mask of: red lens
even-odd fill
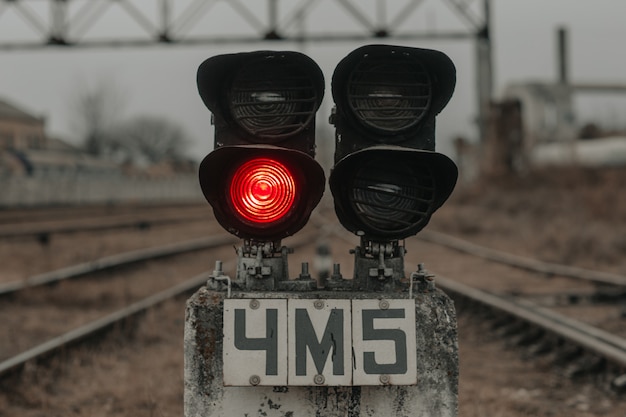
[[[294,203],[296,195],[296,185],[292,174],[284,164],[269,158],[257,158],[248,161],[239,167],[234,173],[231,181],[230,194],[231,201],[235,209],[244,219],[256,223],[270,223],[281,219],[288,213]]]

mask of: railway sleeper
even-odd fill
[[[482,314],[486,308],[485,306],[471,299],[465,297],[461,297],[453,295],[452,298],[454,302],[456,311],[459,312],[467,310],[473,315],[478,314]]]
[[[579,346],[571,343],[563,342],[559,342],[559,348],[553,351],[552,357],[551,359],[552,363],[558,366],[565,366],[579,358],[584,354],[584,350]]]
[[[507,338],[514,336],[526,331],[530,328],[528,323],[524,321],[518,320],[509,317],[509,323],[499,327],[495,329],[495,334],[500,337]]]
[[[462,297],[461,301],[455,301],[456,304],[461,304],[461,307],[466,309],[470,312],[473,317],[475,317],[482,322],[492,321],[496,317],[494,314],[493,309],[489,307],[479,303],[463,298]]]
[[[507,314],[499,313],[492,309],[491,308],[492,313],[491,320],[491,330],[496,331],[499,329],[510,326],[515,322],[516,322],[515,318]]]
[[[557,294],[523,294],[524,298],[531,300],[539,305],[550,307],[559,306],[579,305],[585,303],[590,303],[594,293],[588,293],[577,291],[573,292],[560,292]]]
[[[540,305],[549,307],[562,306],[566,307],[569,306],[592,305],[603,303],[610,304],[620,302],[626,300],[626,289],[610,287],[601,287],[591,291],[577,291],[555,294],[542,294],[526,295],[524,298],[531,299],[536,303]]]
[[[41,246],[49,246],[49,245],[51,241],[51,234],[48,232],[42,232],[37,234],[36,238],[38,242]]]
[[[592,298],[592,302],[597,303],[615,303],[622,302],[626,301],[626,288],[614,286],[598,286],[593,294]]]
[[[587,353],[565,367],[564,373],[567,377],[572,379],[593,373],[598,373],[603,371],[606,367],[606,360],[595,354]]]
[[[545,332],[541,329],[534,327],[528,327],[511,338],[510,343],[516,346],[528,346],[544,338]]]
[[[611,383],[611,388],[615,391],[619,393],[625,393],[626,391],[626,373],[623,373],[613,379]]]
[[[491,322],[492,331],[497,329],[511,324],[514,319],[513,317],[507,314],[504,314],[500,311],[494,309],[493,307],[489,306],[481,305],[481,311],[483,312],[485,321]]]
[[[552,352],[558,347],[559,341],[558,339],[544,332],[542,337],[536,340],[528,346],[527,353],[529,357],[533,357],[540,356],[548,354]]]

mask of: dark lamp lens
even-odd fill
[[[283,164],[273,159],[267,158],[257,158],[248,161],[239,167],[233,174],[230,189],[230,198],[233,206],[238,214],[247,221],[259,224],[271,223],[280,220],[287,214],[294,204],[296,196],[296,183],[290,170]]]
[[[397,60],[378,60],[365,57],[351,74],[348,84],[348,94],[349,104],[358,120],[367,127],[376,129],[385,134],[393,134],[407,129],[419,123],[430,107],[432,96],[431,80],[428,73],[424,67],[418,62],[401,59]]]
[[[319,98],[312,79],[298,66],[276,58],[252,62],[243,67],[234,77],[229,95],[229,104],[232,117],[243,129],[255,137],[263,139],[268,144],[299,132],[307,126],[314,116],[317,109]]]
[[[381,161],[373,160],[359,168],[355,175],[350,198],[355,211],[365,226],[383,234],[401,234],[405,230],[428,220],[432,210],[434,194],[434,184],[431,175],[407,164],[399,164],[395,166],[383,165]]]

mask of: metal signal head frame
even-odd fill
[[[246,53],[220,55],[208,59],[201,64],[198,70],[197,80],[200,96],[213,115],[215,130],[214,150],[201,162],[198,178],[204,195],[213,208],[217,220],[229,232],[246,239],[268,241],[277,241],[302,229],[323,194],[325,181],[323,170],[315,160],[315,115],[321,103],[324,91],[324,77],[318,65],[303,53],[285,51],[257,51]]]
[[[452,96],[456,80],[456,70],[451,60],[442,52],[425,49],[383,45],[369,45],[357,49],[349,54],[337,65],[332,80],[332,92],[336,107],[332,120],[336,127],[335,165],[330,176],[330,187],[335,200],[335,210],[342,224],[353,233],[375,240],[399,240],[415,234],[428,224],[433,212],[443,204],[453,190],[458,174],[456,166],[447,156],[435,152],[435,117],[445,106]]]
[[[321,103],[325,88],[323,75],[320,68],[312,59],[301,53],[289,51],[257,51],[255,52],[221,55],[210,58],[203,62],[198,69],[197,82],[200,95],[207,108],[213,113],[216,127],[215,148],[226,145],[247,144],[270,144],[300,150],[312,156],[315,154],[315,115]]]

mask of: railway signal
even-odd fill
[[[358,48],[339,63],[333,77],[333,96],[336,106],[331,118],[336,128],[335,164],[330,180],[337,216],[344,226],[361,237],[361,245],[355,249],[354,279],[344,279],[337,264],[321,289],[308,272],[308,263],[296,279],[290,279],[286,261],[290,248],[280,247],[280,240],[300,230],[323,194],[325,182],[323,171],[315,161],[315,115],[322,98],[324,82],[320,68],[309,58],[297,52],[259,52],[225,55],[207,59],[197,71],[200,96],[215,118],[215,148],[200,164],[200,185],[222,227],[245,240],[237,249],[236,278],[224,275],[219,261],[207,284],[188,301],[185,334],[185,415],[293,414],[298,415],[360,415],[360,409],[380,416],[425,415],[456,414],[458,363],[455,316],[452,301],[436,289],[423,267],[406,277],[404,271],[404,247],[400,240],[420,231],[449,196],[457,179],[457,168],[449,158],[435,151],[435,118],[451,97],[455,81],[455,67],[444,53],[421,49],[376,45]]]
[[[457,178],[457,167],[447,156],[435,152],[435,116],[447,105],[455,86],[456,76],[454,64],[444,53],[434,50],[382,45],[371,45],[359,48],[348,55],[336,67],[332,80],[332,93],[336,107],[331,119],[336,128],[335,164],[330,177],[330,187],[334,197],[336,213],[344,227],[356,234],[373,240],[384,241],[402,239],[415,234],[425,227],[434,211],[442,205],[452,192]]]
[[[324,192],[325,178],[322,168],[315,160],[315,115],[322,100],[324,89],[324,77],[318,65],[305,55],[295,52],[255,52],[221,55],[207,59],[198,68],[197,80],[200,96],[212,113],[215,130],[214,150],[205,157],[200,166],[199,173],[200,184],[204,195],[213,208],[217,220],[229,232],[243,238],[258,241],[277,241],[296,232],[303,227]]]

